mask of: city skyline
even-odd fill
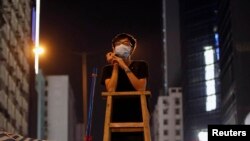
[[[165,115],[158,119],[166,107],[155,106],[159,97],[158,103],[165,104],[160,98],[171,97],[167,89],[178,88],[183,98],[178,108],[183,108],[183,128],[181,128],[183,137],[176,139],[181,141],[200,140],[199,136],[206,134],[208,125],[213,124],[245,124],[248,120],[246,115],[250,115],[249,93],[250,51],[250,13],[248,9],[250,3],[246,0],[223,0],[219,2],[215,0],[206,1],[196,0],[176,0],[124,1],[103,1],[99,2],[79,1],[41,0],[40,35],[40,43],[46,51],[39,59],[41,73],[36,76],[34,68],[34,57],[32,50],[34,43],[32,34],[33,28],[32,23],[35,0],[28,1],[1,1],[0,30],[2,35],[0,39],[1,50],[0,79],[0,128],[23,135],[42,139],[47,132],[42,125],[48,124],[45,118],[48,114],[44,108],[47,103],[44,99],[45,91],[48,81],[44,79],[48,76],[65,76],[73,92],[73,99],[70,103],[72,115],[73,120],[69,117],[67,121],[74,121],[71,132],[72,136],[77,124],[80,132],[83,121],[83,104],[82,91],[86,90],[82,87],[86,79],[89,96],[90,88],[92,69],[97,67],[97,77],[93,111],[92,128],[93,140],[102,140],[105,114],[105,101],[101,95],[105,88],[101,83],[102,68],[107,64],[105,57],[106,53],[112,51],[111,40],[118,33],[130,33],[138,40],[138,45],[132,60],[145,60],[149,67],[149,77],[147,81],[147,88],[152,94],[148,102],[151,115],[155,109],[156,115],[153,119],[155,123],[160,124],[166,119],[174,121],[175,119]],[[161,138],[169,138],[175,132],[166,126],[159,127],[159,131],[154,132],[155,137],[164,134]],[[87,67],[86,78],[84,79],[83,66]],[[62,92],[58,92],[54,99],[58,98]],[[55,80],[55,86],[61,80]],[[181,114],[177,114],[171,113],[172,117]],[[169,107],[172,111],[177,107]],[[68,90],[64,90],[66,96]],[[175,133],[180,134],[179,129]],[[51,111],[49,116],[54,115]],[[50,103],[57,104],[51,101]]]

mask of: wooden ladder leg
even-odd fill
[[[103,141],[108,141],[112,140],[109,138],[111,138],[110,125],[111,118],[112,104],[112,96],[107,96],[106,111],[105,116],[104,131]]]
[[[146,97],[145,95],[141,95],[140,98],[141,102],[142,116],[143,120],[144,136],[144,141],[151,141],[150,129],[149,124],[149,112],[147,108],[147,104]]]

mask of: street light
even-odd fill
[[[35,56],[35,73],[38,74],[39,70],[39,56],[43,51],[43,50],[39,45],[39,36],[40,30],[39,32],[40,26],[40,6],[41,2],[40,0],[36,0],[36,9],[35,22],[36,20],[35,25],[35,50],[34,48]]]
[[[38,74],[39,70],[39,56],[44,53],[44,49],[41,47],[35,47],[33,50],[33,51],[35,55],[35,73]]]

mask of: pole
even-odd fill
[[[85,136],[85,141],[92,141],[91,130],[92,124],[92,120],[93,106],[94,100],[95,88],[97,73],[97,68],[94,68],[92,73],[91,86],[90,92],[89,103],[90,101],[89,105],[88,118],[87,122],[87,126]]]
[[[35,47],[36,49],[39,48],[39,41],[40,25],[40,2],[41,4],[40,0],[36,0],[36,18],[35,33]],[[37,53],[35,53],[35,73],[38,74],[39,70],[39,54]]]
[[[87,63],[86,59],[87,61],[87,56],[85,52],[84,51],[81,55],[82,59],[82,90],[83,106],[83,117],[84,129],[86,129],[87,125],[86,127],[87,123],[86,125],[87,121]]]

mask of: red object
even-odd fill
[[[92,141],[92,136],[85,136],[84,141]]]

